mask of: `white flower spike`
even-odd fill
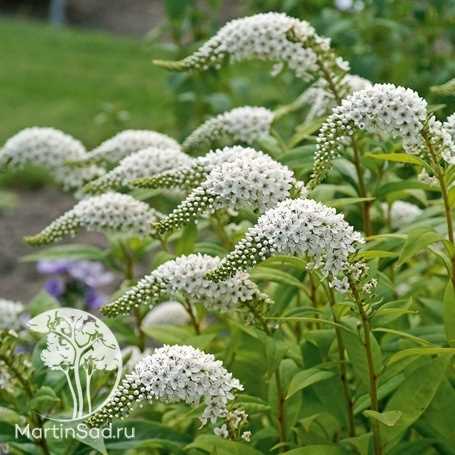
[[[168,136],[157,132],[146,130],[126,130],[117,134],[111,138],[105,141],[89,153],[85,159],[73,162],[74,165],[85,165],[89,163],[107,162],[112,164],[116,164],[124,158],[134,153],[146,148],[153,147],[161,149],[169,149],[180,150],[180,146],[175,140]]]
[[[87,420],[87,424],[92,427],[101,426],[111,422],[114,418],[122,418],[129,414],[137,403],[159,401],[166,403],[177,403],[182,402],[195,407],[203,401],[205,408],[200,418],[202,425],[206,425],[210,421],[213,425],[229,416],[228,405],[235,397],[235,392],[243,390],[243,386],[223,366],[222,362],[215,359],[212,354],[207,354],[191,346],[166,346],[156,349],[152,355],[147,356],[138,363],[132,373],[126,375],[112,399],[100,410]]]
[[[205,122],[192,133],[188,137],[182,144],[183,149],[188,152],[196,151],[201,147],[209,147],[218,140],[225,139],[232,143],[243,143],[251,146],[255,142],[269,133],[274,116],[273,112],[263,107],[252,107],[246,106],[237,108],[214,117]]]
[[[20,326],[20,316],[24,311],[24,307],[22,303],[8,300],[0,298],[0,312],[1,316],[0,321],[0,330],[17,330]]]
[[[337,214],[335,210],[313,200],[296,199],[283,201],[260,217],[256,225],[248,230],[244,239],[239,242],[233,251],[223,258],[218,268],[208,274],[208,278],[217,282],[224,280],[241,270],[246,271],[258,263],[274,255],[295,255],[304,257],[309,260],[308,267],[319,271],[328,278],[330,285],[342,291],[346,290],[348,282],[344,272],[348,266],[350,256],[357,251],[358,246],[363,242],[361,235],[352,228],[344,219],[343,214]]]
[[[145,305],[153,306],[162,301],[182,295],[188,303],[193,304],[202,303],[207,309],[222,312],[237,309],[245,309],[252,306],[257,307],[259,312],[263,311],[270,302],[268,296],[260,291],[258,287],[250,280],[247,274],[240,272],[224,282],[215,283],[208,280],[204,277],[208,272],[217,268],[220,264],[220,258],[199,254],[194,254],[187,256],[181,256],[165,263],[139,281],[137,285],[128,290],[125,294],[112,303],[102,308],[102,313],[110,318],[128,314],[135,308]]]
[[[295,179],[291,170],[285,166],[275,161],[267,155],[261,155],[247,159],[243,157],[231,162],[225,163],[213,169],[202,184],[198,187],[170,214],[161,220],[156,227],[158,233],[163,234],[174,231],[179,228],[196,220],[205,214],[209,214],[221,209],[230,209],[235,210],[248,209],[261,213],[290,197],[304,196],[306,192],[303,184]]]
[[[26,237],[24,241],[33,246],[45,245],[56,242],[68,236],[75,236],[80,229],[84,228],[89,231],[108,232],[115,232],[129,235],[133,234],[146,235],[153,234],[151,225],[159,219],[160,214],[143,202],[139,201],[128,195],[110,192],[99,196],[95,196],[81,201],[70,210],[57,219],[37,235]]]
[[[85,159],[88,155],[82,143],[71,136],[53,128],[33,127],[22,130],[7,141],[0,153],[0,166],[8,166],[12,168],[21,168],[27,165],[41,166],[51,171],[53,178],[66,189],[77,189],[87,182],[103,174],[105,170],[92,165],[83,169],[75,169],[65,164],[69,161]]]
[[[313,27],[307,22],[290,17],[285,14],[271,12],[229,21],[220,31],[193,54],[183,60],[175,62],[165,61],[154,61],[157,65],[175,71],[206,70],[210,68],[220,68],[225,61],[238,62],[253,60],[269,61],[281,65],[285,64],[300,78],[307,80],[312,78],[319,73],[318,59],[324,58],[330,67],[344,74],[348,69],[348,64],[335,56],[330,49],[329,39],[318,36]],[[289,39],[291,32],[296,39]]]
[[[170,148],[168,149],[154,147],[150,147],[132,154],[126,157],[113,169],[104,175],[88,184],[83,190],[89,193],[101,193],[108,190],[117,189],[121,187],[129,187],[128,182],[131,180],[151,177],[157,174],[173,169],[191,165],[192,160],[189,156],[177,149]]]

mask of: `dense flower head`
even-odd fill
[[[161,234],[172,231],[195,220],[206,213],[212,213],[221,209],[250,209],[260,213],[274,206],[279,202],[292,196],[305,194],[304,186],[296,181],[291,170],[266,155],[260,155],[248,159],[241,157],[234,161],[225,163],[213,169],[202,184],[198,187],[169,215],[161,220],[157,226],[157,231]]]
[[[231,162],[241,158],[246,159],[255,158],[261,156],[267,156],[262,152],[258,151],[250,147],[236,146],[230,146],[211,151],[205,155],[194,159],[191,165],[177,169],[164,172],[154,177],[138,179],[130,182],[135,186],[143,188],[150,188],[154,189],[163,188],[174,188],[190,190],[195,188],[202,183],[210,172],[215,168],[225,163]]]
[[[243,386],[224,367],[221,361],[216,360],[212,354],[207,354],[191,346],[165,345],[139,361],[132,373],[126,375],[112,398],[104,407],[89,418],[87,423],[91,426],[99,426],[109,423],[115,418],[121,418],[129,414],[133,409],[136,403],[159,401],[167,403],[175,403],[182,402],[195,407],[204,402],[205,408],[200,418],[202,426],[210,422],[214,424],[225,418],[228,412],[228,405],[235,397],[235,391],[243,391]]]
[[[83,170],[73,168],[67,165],[67,161],[83,159],[87,157],[87,153],[82,143],[71,136],[53,128],[41,127],[31,127],[21,131],[8,140],[0,152],[0,166],[9,166],[13,168],[21,168],[27,165],[41,166],[51,171],[53,178],[66,189],[73,189],[78,188],[86,182],[101,175],[105,171],[95,166],[88,166]]]
[[[402,201],[395,201],[390,208],[389,216],[390,220],[390,224],[393,229],[399,229],[408,225],[414,221],[422,212],[422,209],[415,205],[408,202]]]
[[[219,115],[210,119],[204,123],[198,128],[184,141],[182,146],[185,151],[195,151],[202,146],[209,146],[218,140],[225,138],[234,143],[239,142],[251,145],[256,141],[267,134],[270,130],[274,115],[271,110],[261,107],[252,107],[246,106],[237,108]]]
[[[376,84],[369,88],[358,91],[343,100],[341,105],[335,108],[321,128],[318,137],[318,148],[316,154],[311,186],[317,184],[326,173],[332,161],[347,145],[355,132],[360,130],[369,133],[401,140],[404,150],[409,153],[419,153],[422,146],[421,132],[424,126],[427,115],[427,103],[413,90],[388,84]]]
[[[8,300],[0,298],[0,312],[1,316],[0,321],[0,330],[14,330],[20,328],[20,315],[24,312],[24,307],[22,303]]]
[[[297,101],[299,105],[308,105],[308,111],[305,119],[309,120],[326,115],[335,107],[336,103],[335,97],[329,88],[328,83],[325,79],[321,78],[301,95]],[[371,88],[372,85],[370,81],[361,77],[351,74],[347,74],[340,80],[338,90],[340,91],[343,98],[353,93],[364,89]]]
[[[347,287],[347,280],[343,273],[349,263],[349,259],[363,239],[344,219],[343,214],[337,214],[335,210],[315,201],[307,199],[288,199],[269,210],[259,218],[257,224],[248,230],[245,237],[236,245],[235,249],[224,258],[216,270],[208,274],[208,278],[215,281],[223,280],[241,270],[247,270],[256,264],[274,255],[295,255],[307,258],[309,268],[318,270],[328,278],[330,285],[342,291]]]
[[[84,228],[90,231],[113,233],[149,235],[153,233],[151,225],[158,220],[159,214],[145,203],[127,195],[110,192],[88,198],[81,201],[38,234],[24,239],[31,245],[35,246],[48,244],[58,241],[67,236],[75,236],[80,229]]]
[[[287,65],[298,77],[306,79],[313,77],[319,71],[318,58],[319,54],[328,54],[330,50],[330,43],[328,39],[318,36],[313,28],[308,22],[299,20],[280,13],[271,12],[233,20],[229,22],[218,31],[215,35],[193,54],[183,60],[176,62],[156,61],[158,65],[175,71],[204,70],[212,67],[219,68],[224,61],[237,62],[252,60],[262,60]],[[333,58],[333,64],[338,66],[345,72],[347,63],[339,59]],[[289,39],[290,31],[295,35],[296,40]]]
[[[84,160],[79,160],[79,164],[85,164],[88,162],[102,162],[117,163],[127,156],[146,148],[152,147],[162,149],[171,149],[180,150],[180,146],[175,140],[168,136],[154,131],[146,130],[124,130],[111,138],[103,142],[88,154],[88,157]]]
[[[129,180],[150,177],[168,170],[191,165],[192,160],[190,157],[176,148],[167,148],[150,147],[132,154],[126,157],[113,169],[104,175],[85,186],[84,190],[90,193],[98,193],[128,185]]]
[[[140,280],[137,285],[128,290],[125,294],[109,305],[102,308],[102,314],[113,317],[128,313],[141,305],[147,305],[154,306],[157,302],[181,295],[191,304],[201,303],[207,308],[222,312],[234,309],[245,304],[263,306],[269,303],[269,300],[248,277],[245,273],[233,274],[232,278],[222,282],[215,283],[204,278],[207,273],[220,265],[220,258],[199,254],[192,254],[187,256],[181,256],[163,264],[151,273]]]

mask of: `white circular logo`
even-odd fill
[[[45,373],[44,385],[50,386],[56,393],[60,400],[64,411],[51,411],[57,415],[45,415],[49,419],[59,421],[75,421],[87,418],[106,403],[114,393],[121,378],[122,362],[121,352],[116,339],[108,327],[100,320],[89,313],[74,308],[61,308],[47,311],[40,314],[29,321],[27,325],[31,330],[45,335],[37,348],[39,356],[39,361]]]

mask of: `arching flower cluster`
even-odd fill
[[[131,412],[137,403],[159,401],[167,403],[175,403],[182,402],[195,407],[202,403],[206,406],[200,418],[202,425],[206,425],[210,421],[213,425],[227,416],[229,402],[235,399],[235,392],[243,390],[243,386],[224,367],[221,361],[216,360],[214,356],[203,352],[191,346],[169,346],[165,345],[140,361],[136,366],[133,372],[124,378],[113,397],[104,407],[88,419],[89,426],[99,426],[107,424],[115,418],[122,418]]]
[[[411,223],[422,213],[422,209],[415,205],[408,202],[402,201],[396,201],[391,205],[390,210],[388,215],[390,219],[390,224],[393,229],[399,229],[405,227]],[[386,204],[383,208],[387,209]]]
[[[430,162],[443,160],[449,164],[455,164],[455,138],[451,133],[450,117],[444,124],[431,115],[427,122],[422,133],[424,140],[420,148],[420,153],[424,158],[428,157]]]
[[[53,128],[33,127],[22,130],[7,141],[0,152],[0,166],[9,166],[13,168],[21,168],[27,165],[41,166],[51,171],[53,178],[66,189],[77,189],[85,183],[105,173],[101,168],[91,165],[82,170],[74,169],[67,165],[67,161],[86,159],[87,153],[82,143],[71,136]]]
[[[455,113],[454,113],[447,118],[443,125],[445,129],[450,135],[453,141],[455,142]]]
[[[301,95],[297,101],[297,105],[305,105],[309,107],[306,116],[307,121],[326,115],[336,106],[336,101],[334,96],[331,92],[327,81],[321,78]],[[342,98],[343,98],[355,92],[369,88],[372,86],[371,82],[366,79],[355,75],[347,74],[339,83],[339,89]]]
[[[156,227],[158,233],[163,234],[174,230],[193,221],[207,213],[212,213],[221,209],[230,209],[234,210],[247,209],[260,213],[274,206],[279,202],[288,198],[305,195],[304,185],[296,181],[291,170],[266,155],[247,159],[243,157],[231,162],[225,163],[213,169],[202,184],[198,187],[169,215],[161,220]]]
[[[406,152],[411,153],[418,153],[422,145],[421,132],[425,124],[427,113],[427,102],[412,90],[390,84],[375,84],[373,87],[359,91],[344,99],[341,105],[335,108],[320,130],[318,138],[318,148],[316,153],[313,173],[310,186],[315,186],[324,176],[334,158],[344,149],[355,132],[359,130],[394,139],[400,139]]]
[[[189,166],[193,160],[188,155],[175,148],[166,149],[154,147],[150,147],[132,154],[126,157],[113,169],[104,175],[85,186],[84,190],[90,193],[99,193],[111,189],[116,189],[127,185],[130,180],[153,176],[174,168]]]
[[[95,196],[81,201],[38,234],[25,238],[26,242],[34,246],[49,244],[58,241],[67,236],[75,236],[80,229],[84,228],[90,231],[96,231],[109,233],[114,232],[126,234],[134,234],[149,235],[153,233],[151,225],[159,219],[160,214],[145,203],[127,195],[110,192],[99,196]]]
[[[156,61],[158,65],[177,71],[198,70],[205,70],[212,67],[219,68],[224,61],[238,62],[250,60],[264,60],[287,65],[299,78],[309,79],[319,72],[318,59],[320,55],[332,59],[331,66],[337,67],[342,71],[347,71],[348,67],[347,63],[335,57],[330,51],[330,44],[328,39],[318,36],[312,26],[307,22],[292,18],[284,14],[271,12],[233,20],[220,29],[216,35],[190,56],[178,62]],[[295,40],[288,39],[290,31],[295,36]]]
[[[308,268],[318,270],[328,278],[329,284],[342,292],[346,290],[348,284],[345,272],[349,266],[350,257],[363,241],[361,235],[352,228],[344,219],[343,214],[337,214],[335,210],[313,200],[296,199],[283,201],[260,217],[256,225],[248,230],[244,239],[237,244],[234,250],[223,259],[219,267],[214,271],[208,273],[208,278],[215,281],[223,280],[241,270],[247,270],[267,258],[278,254],[302,256],[308,260]]]
[[[0,298],[0,312],[1,316],[0,321],[0,330],[17,330],[20,326],[20,315],[24,312],[24,307],[22,303],[8,300]]]
[[[166,135],[157,132],[146,130],[124,130],[102,143],[88,154],[86,158],[73,163],[74,164],[84,165],[88,163],[101,162],[117,163],[126,157],[145,148],[152,147],[162,149],[171,149],[180,150],[180,145],[173,139]]]
[[[140,280],[137,285],[130,289],[122,296],[112,303],[102,308],[102,313],[107,316],[114,317],[128,313],[142,305],[148,305],[152,306],[158,302],[170,298],[174,298],[180,295],[184,297],[185,301],[191,304],[202,303],[206,308],[222,312],[239,308],[245,304],[257,306],[259,310],[269,304],[269,299],[267,295],[261,292],[245,273],[232,274],[232,278],[222,282],[215,283],[208,280],[204,277],[208,272],[215,269],[220,263],[220,258],[199,254],[193,254],[188,256],[181,256],[163,264],[151,273]]]
[[[262,107],[252,107],[247,106],[236,108],[212,118],[207,121],[198,128],[184,141],[182,146],[184,150],[189,152],[195,150],[203,146],[209,146],[218,140],[225,138],[234,143],[239,142],[251,145],[256,141],[267,134],[270,130],[274,115],[272,111]]]
[[[250,147],[236,146],[231,146],[211,151],[205,155],[194,159],[192,165],[169,171],[166,171],[154,177],[132,180],[130,183],[136,187],[156,189],[161,188],[174,188],[190,190],[201,184],[213,169],[225,163],[231,162],[241,158],[246,160],[255,158],[261,156],[266,156],[265,154]]]

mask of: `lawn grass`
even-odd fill
[[[44,24],[2,19],[0,23],[0,53],[2,61],[0,65],[0,143],[22,128],[34,125],[56,127],[81,139],[88,147],[92,147],[121,128],[147,128],[172,133],[173,125],[172,113],[169,105],[171,98],[166,80],[168,73],[152,65],[152,58],[158,57],[160,53],[138,40],[114,37],[108,34],[66,29],[56,29]],[[101,124],[94,120],[102,110],[105,103],[112,103],[116,109],[129,111],[130,118],[127,123],[119,125],[113,119]]]

